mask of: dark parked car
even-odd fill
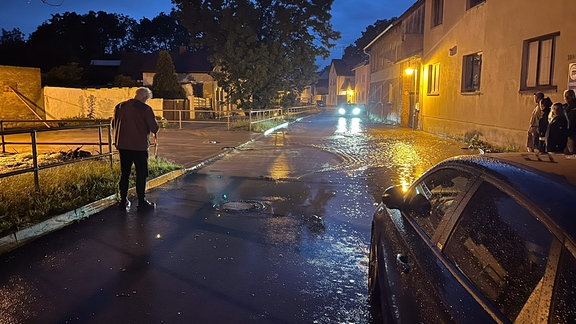
[[[508,322],[539,323],[576,323],[576,160],[562,154],[503,153],[453,158],[440,163],[426,172],[407,191],[398,186],[387,189],[373,218],[368,281],[370,299],[376,319],[385,322],[418,323],[442,323],[446,322],[469,323]]]
[[[337,107],[337,112],[339,115],[346,116],[355,116],[359,117],[366,114],[366,106],[362,104],[361,104],[345,103],[347,104],[342,104]]]

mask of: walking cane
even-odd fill
[[[158,154],[158,131],[155,135],[155,147],[154,151],[155,149],[154,155],[157,160]]]

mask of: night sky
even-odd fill
[[[172,7],[171,0],[142,0],[138,1],[124,0],[48,0],[44,3],[40,0],[0,0],[0,28],[8,30],[18,28],[27,36],[34,31],[41,24],[50,19],[52,14],[68,12],[76,12],[80,14],[84,14],[91,10],[122,14],[126,15],[138,20],[144,17],[151,19],[161,12],[169,13]],[[333,28],[342,33],[342,38],[338,40],[337,45],[332,51],[332,57],[316,63],[322,67],[329,64],[330,60],[336,58],[341,58],[344,48],[353,43],[369,25],[373,24],[379,19],[387,19],[400,16],[403,12],[416,2],[416,0],[334,0],[332,8],[332,20]]]

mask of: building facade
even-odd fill
[[[467,138],[474,135],[485,141],[504,147],[521,148],[525,146],[527,129],[531,112],[534,107],[533,93],[541,91],[555,102],[563,102],[563,91],[568,87],[569,65],[576,63],[576,21],[572,15],[576,10],[576,1],[540,1],[510,0],[504,1],[482,0],[426,0],[425,26],[420,88],[421,94],[421,116],[422,129],[429,132],[461,138]]]
[[[408,127],[418,127],[418,115],[420,103],[420,94],[418,84],[420,77],[420,71],[423,45],[424,7],[424,0],[419,0],[402,15],[391,23],[392,24],[363,49],[370,56],[370,86],[367,101],[370,113],[373,117],[387,123],[397,124]]]
[[[367,101],[372,116],[385,122],[421,129],[428,132],[466,139],[476,136],[481,140],[506,148],[515,149],[524,148],[530,114],[534,107],[533,96],[534,92],[542,92],[554,102],[563,102],[563,90],[576,87],[576,22],[571,13],[576,12],[576,1],[556,0],[552,1],[524,0],[495,1],[491,0],[418,0],[364,49],[370,58],[370,87]]]
[[[354,76],[355,83],[354,94],[355,103],[364,104],[368,103],[368,94],[370,83],[370,71],[368,62],[362,62],[353,68]]]

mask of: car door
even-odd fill
[[[561,255],[556,277],[554,292],[551,304],[549,319],[549,323],[576,323],[576,256],[576,246],[568,241],[566,245],[563,249]]]
[[[448,266],[454,277],[486,311],[497,321],[526,323],[531,322],[541,322],[546,316],[551,292],[550,288],[553,284],[553,273],[554,255],[559,254],[561,243],[535,214],[537,208],[524,201],[511,189],[498,183],[481,181],[453,224],[447,225],[445,233],[448,240],[443,244],[441,239],[439,245],[444,245],[442,251],[448,262]]]
[[[435,170],[426,174],[410,188],[405,197],[406,205],[401,211],[382,208],[378,212],[386,214],[379,218],[384,223],[375,223],[383,229],[377,248],[383,263],[381,277],[386,281],[381,285],[385,287],[382,298],[386,298],[386,305],[394,321],[405,323],[428,322],[438,323],[458,321],[489,319],[478,304],[474,302],[466,291],[455,282],[451,274],[442,263],[438,262],[440,251],[432,239],[437,231],[443,228],[445,221],[456,209],[459,202],[476,178],[473,174],[462,169],[446,167]],[[449,300],[440,290],[452,291]]]

